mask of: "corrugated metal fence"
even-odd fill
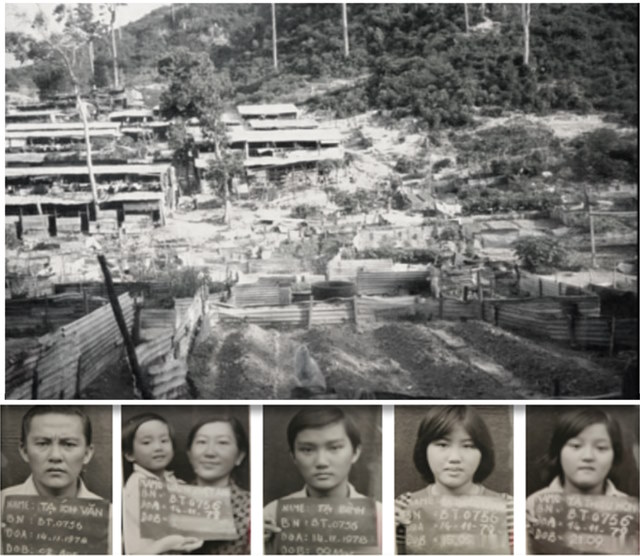
[[[80,393],[108,367],[117,363],[121,359],[123,342],[110,305],[106,305],[81,318],[60,328],[57,332],[39,338],[39,346],[6,363],[6,399],[70,399]],[[122,294],[118,299],[127,325],[130,329],[134,319],[134,302],[128,294]]]
[[[80,318],[107,303],[107,299],[79,293],[66,293],[41,298],[17,299],[5,300],[5,330],[8,337],[32,336],[51,332]]]
[[[205,312],[207,296],[207,288],[201,288],[193,298],[175,299],[175,308],[169,316],[166,327],[154,326],[157,334],[154,338],[137,346],[136,351],[138,362],[148,382],[155,399],[178,399],[184,397],[186,389],[187,364],[186,360],[200,322]]]

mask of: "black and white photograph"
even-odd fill
[[[467,399],[638,398],[638,4],[292,3],[208,3],[5,4],[5,268],[6,398],[11,399]]]
[[[123,510],[123,542],[125,554],[250,554],[250,487],[249,408],[245,406],[186,406],[122,406]]]
[[[35,406],[2,406],[0,414],[1,421],[0,518],[1,554],[111,554],[112,450],[112,406],[50,405]]]
[[[529,554],[638,554],[640,529],[638,524],[640,479],[639,464],[639,406],[591,406],[529,406],[526,411],[527,526]]]
[[[396,549],[398,554],[513,554],[513,406],[499,406],[439,405],[435,406],[395,406],[395,509]]]
[[[382,437],[381,406],[312,405],[303,407],[291,406],[268,406],[264,408],[264,466],[263,489],[265,506],[263,510],[265,554],[380,554],[382,547]]]

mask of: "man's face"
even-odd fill
[[[20,453],[25,462],[29,464],[36,487],[41,495],[63,497],[77,495],[78,481],[84,466],[91,460],[93,453],[93,446],[88,446],[84,434],[81,416],[53,413],[43,414],[32,417],[24,444],[20,446]]]
[[[351,466],[359,459],[360,449],[355,450],[348,436],[343,421],[322,427],[305,429],[298,433],[295,439],[293,457],[295,465],[303,478],[312,495],[338,497],[347,495],[346,487]]]

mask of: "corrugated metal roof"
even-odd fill
[[[318,127],[318,123],[312,119],[249,119],[248,124],[251,128],[256,130],[275,129],[313,129]]]
[[[80,127],[79,129],[59,130],[43,130],[7,132],[5,135],[5,140],[35,138],[64,138],[71,137],[84,138],[84,130]],[[122,135],[118,129],[90,129],[89,133],[91,137],[116,137]]]
[[[282,142],[306,142],[339,143],[341,140],[341,133],[336,129],[317,128],[317,129],[285,130],[233,130],[228,133],[230,143],[239,142],[273,143]]]
[[[64,114],[61,111],[52,109],[40,109],[38,110],[31,110],[9,111],[6,115],[6,117],[24,117],[24,118],[41,116],[50,115],[60,115]]]
[[[290,151],[277,156],[254,157],[246,159],[243,163],[244,167],[249,168],[263,167],[282,166],[299,163],[308,162],[314,162],[322,160],[342,160],[344,154],[342,148],[332,148],[328,149],[305,151]]]
[[[121,192],[110,195],[105,198],[101,198],[101,202],[124,202],[147,201],[160,201],[165,195],[161,192],[138,191],[140,192]]]
[[[237,108],[238,113],[242,116],[279,115],[277,114],[294,113],[299,114],[299,109],[293,104],[289,103],[287,104],[269,104],[247,105],[239,105]]]
[[[124,175],[130,174],[139,175],[162,175],[168,170],[170,164],[122,164],[118,165],[94,165],[93,170],[95,175],[107,175],[111,174]],[[78,175],[88,175],[86,166],[42,166],[38,167],[12,168],[5,168],[5,175],[7,178],[16,177],[41,176]]]
[[[153,111],[148,109],[128,109],[130,110],[115,111],[109,114],[109,118],[111,119],[125,117],[153,117]]]
[[[89,193],[76,193],[72,194],[46,195],[5,195],[5,206],[25,206],[39,204],[44,204],[67,205],[71,206],[87,204],[92,202],[92,195]]]
[[[42,131],[68,130],[77,129],[83,130],[83,126],[82,122],[47,122],[45,123],[21,123],[7,124],[5,127],[6,132]],[[115,130],[119,129],[119,124],[116,122],[89,122],[90,129],[111,129]]]

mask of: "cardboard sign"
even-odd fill
[[[638,554],[640,547],[639,542],[638,499],[632,498],[591,495],[565,495],[561,493],[547,493],[535,496],[534,507],[534,515],[536,522],[529,529],[532,552],[539,554]]]
[[[34,496],[10,495],[5,497],[2,519],[2,554],[108,554],[110,528],[109,524],[110,512],[109,502],[101,499],[59,499]]]
[[[332,500],[326,499],[292,498],[279,501],[277,507],[277,526],[283,530],[275,536],[276,554],[376,554],[380,552],[378,545],[376,505],[373,499],[363,498]]]
[[[414,496],[407,510],[410,514],[410,524],[406,526],[406,551],[410,554],[510,554],[509,536],[507,525],[507,502],[503,498],[491,496]]]
[[[139,484],[140,502],[140,524],[142,538],[159,539],[172,534],[191,536],[204,540],[233,540],[239,537],[233,518],[229,488],[218,488],[178,484],[168,484],[152,479],[141,479]]]

